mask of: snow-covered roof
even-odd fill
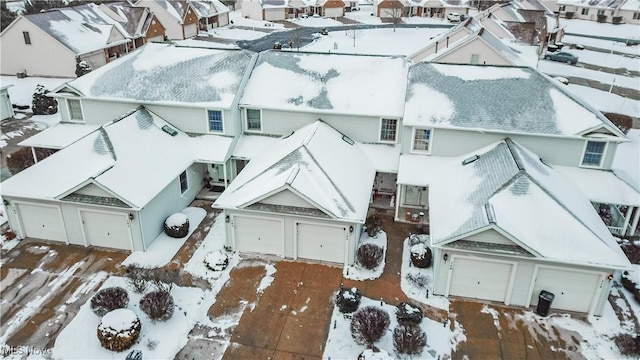
[[[142,48],[125,57],[109,63],[67,84],[89,98],[113,99],[145,103],[179,104],[190,106],[221,108],[230,108],[240,87],[241,81],[249,67],[254,54],[245,50],[237,50],[185,47],[169,44],[149,43]]]
[[[569,179],[593,202],[608,204],[635,206],[640,206],[640,194],[611,171],[560,166],[554,166],[554,169],[566,176]]]
[[[123,1],[121,2],[106,2],[101,5],[106,8],[107,16],[109,10],[118,17],[113,19],[119,23],[120,23],[130,38],[136,38],[145,35],[153,16],[146,8],[140,7],[135,7],[128,2]]]
[[[127,203],[138,208],[142,208],[193,163],[202,160],[221,163],[228,158],[232,139],[215,135],[203,135],[199,137],[192,137],[176,129],[156,115],[143,108],[138,108],[122,118],[106,124],[65,148],[10,178],[1,184],[4,195],[37,199],[56,199],[88,181],[92,181],[103,188],[107,189]],[[163,126],[176,131],[175,137],[163,130]]]
[[[401,151],[401,144],[378,144],[358,143],[358,145],[365,155],[367,156],[378,172],[393,173],[398,173],[399,160]]]
[[[122,25],[105,14],[97,5],[91,3],[78,6],[56,9],[34,14],[24,15],[25,19],[34,24],[78,55],[84,54],[107,48],[130,41],[126,37],[126,32]],[[120,36],[112,37],[114,31]]]
[[[557,0],[557,5],[567,5],[583,7],[597,8],[608,9],[612,10],[615,9],[622,4],[624,0]]]
[[[405,0],[406,4],[407,2],[411,6],[437,7],[452,8],[469,8],[469,0]]]
[[[218,0],[200,0],[198,1],[191,1],[191,3],[196,12],[199,18],[204,18],[214,16],[218,14],[227,13],[231,11],[228,7]]]
[[[409,61],[403,57],[369,56],[330,54],[300,53],[273,51],[265,51],[260,54],[248,81],[240,103],[249,106],[272,109],[358,115],[402,117],[405,88]]]
[[[262,152],[253,158],[214,204],[217,208],[245,208],[257,202],[261,199],[285,190],[291,191],[315,206],[325,214],[334,219],[358,222],[364,222],[368,208],[370,195],[375,173],[374,167],[356,143],[322,121],[316,121],[279,140],[270,147],[269,151]]]
[[[81,124],[59,123],[54,126],[46,129],[34,135],[19,143],[18,145],[22,146],[55,149],[61,149],[84,137],[99,128],[99,125],[93,124]]]
[[[533,10],[544,10],[546,15],[553,15],[553,12],[544,4],[539,0],[514,0],[509,3],[516,9]]]
[[[182,24],[189,6],[189,1],[163,0],[141,0],[137,2],[137,6],[144,6],[145,2],[149,2],[153,1],[157,4],[175,19],[178,23]]]
[[[619,9],[621,10],[636,11],[636,12],[640,11],[640,0],[626,0]]]
[[[233,151],[233,156],[237,158],[246,159],[251,159],[258,155],[266,149],[269,149],[277,143],[279,139],[278,137],[259,135],[250,135],[244,134],[240,136],[240,137]]]
[[[613,124],[598,111],[569,93],[557,82],[531,68],[513,67],[419,63],[412,66],[409,72],[409,81],[403,123],[407,126],[419,126],[445,128],[460,128],[489,130],[512,133],[545,134],[571,136],[575,136],[599,126],[604,126],[613,133],[624,139],[624,135]]]
[[[464,156],[452,158],[422,156],[409,154],[401,156],[398,183],[416,185],[429,185],[429,205],[431,240],[434,245],[444,245],[462,238],[471,233],[495,227],[507,234],[532,255],[567,263],[597,265],[621,268],[628,266],[629,262],[585,195],[563,175],[546,165],[533,153],[513,141],[507,139]]]

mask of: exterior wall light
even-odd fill
[[[230,219],[229,215],[226,215],[225,218],[225,223],[229,223],[230,221]]]
[[[349,230],[350,233],[353,233],[354,229],[353,225],[350,225]]]
[[[129,213],[128,215],[128,219],[132,221],[133,219],[134,221],[134,215],[133,213]]]
[[[445,253],[443,257],[443,258],[446,263],[449,257],[447,253]]]

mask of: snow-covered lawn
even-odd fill
[[[633,117],[640,117],[640,101],[626,98],[615,94],[581,85],[569,84],[567,88],[570,92],[581,98],[598,110],[605,112],[609,112],[627,115]]]
[[[404,23],[411,24],[435,24],[444,25],[455,26],[456,24],[450,22],[444,17],[441,18],[433,17],[411,16],[413,17],[403,17],[402,20]]]
[[[623,68],[634,71],[640,71],[640,61],[639,59],[615,54],[599,52],[598,51],[582,50],[569,49],[566,51],[570,52],[579,57],[579,62],[594,65],[611,68],[614,69]]]
[[[184,243],[195,230],[205,217],[207,212],[204,209],[195,207],[188,207],[181,212],[188,217],[189,223],[189,233],[184,237],[179,239],[171,237],[162,232],[151,244],[144,252],[140,251],[135,251],[121,263],[124,265],[131,265],[136,264],[139,266],[147,268],[154,268],[161,267],[169,263]]]
[[[330,31],[327,36],[320,36],[312,43],[300,49],[301,51],[335,53],[360,54],[393,55],[410,55],[425,46],[432,37],[436,36],[447,29],[441,28],[397,28],[395,32],[390,28],[380,28],[382,29],[354,30],[357,32],[354,47],[353,30],[341,31]]]
[[[270,33],[265,32],[245,29],[241,29],[236,27],[230,27],[228,26],[226,27],[215,28],[208,31],[207,34],[214,37],[223,39],[238,40],[253,40],[258,39],[265,36]]]
[[[593,47],[605,50],[611,52],[612,48],[615,52],[628,53],[626,54],[636,55],[640,56],[640,46],[626,46],[624,43],[612,41],[579,36],[566,35],[562,41],[566,44],[581,44],[581,45]]]
[[[287,20],[290,22],[297,25],[305,27],[320,27],[341,26],[345,24],[332,18],[316,17],[312,16],[307,18],[299,18]]]
[[[630,77],[602,72],[583,68],[558,62],[544,60],[540,60],[538,66],[538,70],[546,74],[557,75],[568,77],[577,77],[587,79],[595,80],[605,84],[613,84],[616,86],[632,89],[637,89],[640,79],[634,77]]]
[[[364,231],[361,236],[358,247],[368,243],[375,244],[383,249],[383,257],[380,265],[376,269],[371,270],[358,266],[358,264],[352,265],[346,265],[343,269],[343,277],[348,279],[357,280],[371,280],[379,278],[383,272],[385,267],[387,243],[387,234],[382,230],[379,234],[372,238]]]
[[[447,326],[443,326],[442,322],[437,322],[425,317],[419,325],[427,335],[427,344],[421,356],[413,358],[428,359],[450,358],[452,350],[457,349],[457,344],[466,340],[463,329],[459,323],[454,320],[453,331]],[[350,329],[350,318],[341,313],[335,305],[329,328],[329,332],[322,359],[357,359],[359,354],[365,350],[365,346],[356,344],[352,337]],[[380,341],[374,345],[390,354],[394,354],[392,334],[398,324],[395,313],[396,307],[366,297],[362,297],[359,309],[368,306],[382,307],[389,315],[391,322],[388,330]]]
[[[408,265],[411,263],[410,256],[410,249],[409,240],[408,238],[403,241],[403,249],[401,275],[401,288],[408,297],[419,302],[441,309],[449,311],[449,301],[446,297],[433,295],[433,282],[434,278],[433,269],[433,265],[428,268],[418,268]],[[423,287],[418,286],[407,279],[407,276],[411,276],[414,278],[421,278],[426,279],[426,285]],[[429,242],[428,235],[420,235],[423,241]]]
[[[565,32],[570,33],[589,35],[627,39],[627,38],[636,39],[640,38],[640,25],[628,24],[620,24],[616,25],[609,23],[599,23],[595,21],[576,19],[570,19],[560,18],[560,26],[565,28]]]
[[[374,15],[373,10],[373,6],[368,4],[361,4],[359,10],[357,11],[346,12],[345,17],[359,22],[365,24],[381,24],[382,22],[380,18]]]

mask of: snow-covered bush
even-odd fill
[[[417,355],[421,354],[426,344],[426,334],[418,325],[400,325],[393,330],[393,342],[395,350],[398,354]]]
[[[164,225],[164,230],[167,235],[174,238],[181,238],[185,237],[188,233],[189,229],[189,221],[186,215],[182,213],[175,213],[166,218]]]
[[[366,349],[358,356],[358,360],[393,360],[394,358],[389,354],[385,351],[380,349]]]
[[[153,320],[157,320],[164,321],[169,319],[173,315],[174,307],[174,300],[170,293],[163,291],[153,291],[143,296],[140,301],[140,309]]]
[[[367,306],[355,312],[351,320],[350,328],[352,336],[355,342],[361,345],[365,345],[369,348],[374,348],[374,343],[380,340],[389,327],[390,323],[390,318],[388,313],[382,308],[373,306]]]
[[[354,287],[350,288],[341,288],[338,292],[336,296],[336,304],[340,312],[345,313],[351,313],[357,310],[361,300],[362,295],[358,289]]]
[[[411,261],[414,266],[418,268],[427,268],[431,266],[432,260],[432,251],[425,243],[420,243],[415,245],[411,246],[410,253],[411,251]]]
[[[214,271],[222,271],[226,269],[229,263],[229,259],[227,255],[223,251],[219,250],[215,250],[206,254],[204,261],[206,267]]]
[[[32,111],[34,115],[51,115],[57,113],[58,109],[58,103],[56,99],[48,96],[49,90],[42,85],[38,84],[33,95],[32,100]]]
[[[111,287],[100,290],[96,295],[92,297],[90,305],[91,309],[97,316],[103,316],[109,312],[117,309],[126,308],[129,302],[129,297],[127,291],[121,287]]]
[[[424,243],[424,242],[421,236],[417,234],[411,234],[408,239],[410,247],[418,244]]]
[[[176,285],[180,280],[180,275],[178,270],[174,269],[157,268],[152,270],[150,274],[150,279],[157,291],[171,292],[175,283]]]
[[[382,230],[382,222],[381,220],[378,216],[374,215],[370,215],[366,220],[364,225],[367,233],[369,237],[376,237]]]
[[[148,286],[150,277],[150,269],[140,267],[135,264],[127,266],[125,270],[125,279],[127,283],[132,290],[137,293],[144,293]]]
[[[122,351],[131,347],[140,335],[141,325],[140,321],[134,312],[128,309],[116,309],[104,315],[97,329],[97,335],[100,342],[101,346],[109,350],[116,351]]]
[[[402,302],[397,306],[396,311],[396,317],[399,324],[406,325],[417,325],[421,323],[423,316],[422,310],[418,307],[410,303]]]
[[[77,63],[75,73],[77,77],[80,77],[92,71],[93,70],[91,66],[87,61],[83,60]]]
[[[632,356],[636,356],[640,355],[640,335],[624,334],[619,334],[614,337],[614,341],[622,355]]]
[[[634,276],[631,274],[635,274],[627,271],[624,271],[621,277],[621,283],[625,289],[626,289],[632,293],[636,302],[640,303],[640,284],[637,283],[633,281]]]
[[[419,288],[423,288],[427,287],[430,283],[430,278],[426,275],[425,274],[409,272],[405,277],[410,284],[415,287]]]
[[[370,243],[366,243],[359,247],[357,251],[357,259],[359,264],[366,269],[373,270],[377,268],[381,263],[383,256],[384,252],[382,248],[376,244]]]

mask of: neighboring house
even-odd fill
[[[401,0],[373,0],[374,9],[373,13],[378,17],[383,18],[389,18],[396,19],[407,16],[407,12],[406,3]]]
[[[317,260],[353,265],[362,227],[367,215],[372,186],[376,170],[367,156],[355,142],[321,120],[317,120],[276,141],[247,165],[224,193],[214,202],[214,207],[224,210],[227,244],[237,251],[275,255],[288,258]]]
[[[156,0],[139,0],[133,5],[137,7],[147,7],[155,15],[165,29],[166,36],[172,40],[181,40],[194,37],[198,34],[199,28],[199,21],[197,12],[190,1]]]
[[[625,23],[634,24],[640,24],[640,0],[626,0],[618,9],[617,13],[614,15],[621,17],[621,22]],[[612,17],[612,21],[614,20]],[[638,36],[638,34],[635,35]]]
[[[344,16],[347,5],[343,0],[242,0],[242,16],[258,20],[275,21],[281,21],[292,18],[297,18],[301,16],[307,16],[316,15],[324,17],[332,17],[332,18]]]
[[[165,34],[165,30],[160,22],[148,8],[133,7],[127,2],[107,2],[100,5],[100,9],[106,14],[119,23],[120,23],[126,32],[128,37],[133,40],[131,50],[138,48],[148,42],[160,42],[164,41]]]
[[[559,0],[557,2],[558,9],[557,10],[561,16],[568,18],[573,18],[577,19],[590,20],[602,22],[612,22],[616,16],[619,8],[626,0]]]
[[[510,33],[509,37],[514,37],[520,42],[533,45],[541,45],[547,40],[547,16],[552,16],[553,14],[548,8],[538,1],[529,0],[527,1],[513,1],[507,4],[496,4],[474,16],[477,19],[488,29],[501,38],[505,37],[501,33],[500,27],[507,29]],[[499,25],[484,23],[487,18],[490,18]]]
[[[22,73],[32,76],[75,77],[76,62],[84,60],[95,69],[127,53],[132,41],[122,26],[108,16],[94,3],[79,6],[57,9],[35,14],[20,16],[0,34],[0,49],[2,53],[0,72],[7,75]]]
[[[229,13],[230,11],[228,7],[218,0],[202,0],[198,1],[191,1],[191,3],[196,12],[199,19],[200,29],[205,31],[216,27],[224,26],[229,24]]]
[[[141,106],[107,123],[63,149],[1,183],[10,226],[21,238],[30,237],[78,245],[106,247],[134,251],[145,251],[162,231],[162,224],[168,216],[188,206],[202,186],[205,170],[210,162],[223,162],[233,139],[215,135],[189,136]]]
[[[406,12],[408,16],[435,17],[443,18],[447,15],[445,14],[456,13],[463,15],[469,14],[469,1],[465,0],[403,0],[407,10]]]
[[[402,154],[397,182],[429,187],[430,227],[430,244],[433,250],[434,278],[434,293],[447,296],[459,296],[527,307],[536,305],[541,291],[545,290],[554,293],[553,308],[600,316],[607,302],[614,272],[628,268],[630,263],[585,196],[570,182],[535,154],[517,142],[507,138],[459,156],[449,157]],[[435,139],[434,145],[443,140]]]
[[[534,57],[527,56],[518,50],[509,46],[506,42],[502,41],[485,28],[474,18],[469,18],[459,25],[442,34],[435,38],[424,48],[409,56],[413,62],[425,61],[432,62],[458,64],[475,64],[517,66],[535,66],[538,59],[534,52]]]
[[[0,87],[0,121],[5,119],[14,117],[14,112],[9,94],[8,88],[14,85],[4,85]]]

